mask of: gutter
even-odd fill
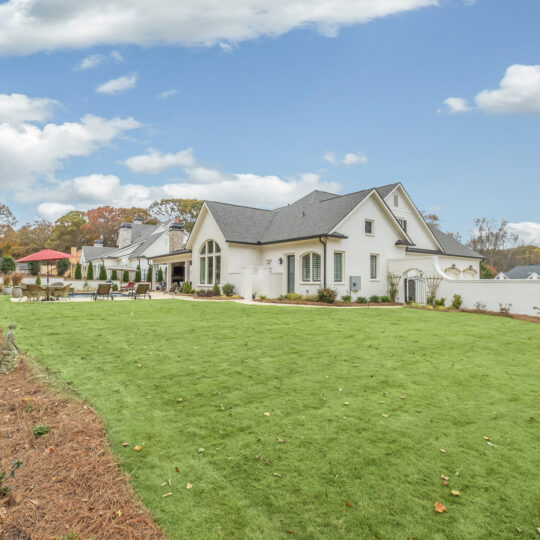
[[[326,275],[327,273],[327,242],[326,242],[322,240],[323,236],[319,236],[318,239],[321,244],[323,244],[323,288],[326,289],[327,285]]]

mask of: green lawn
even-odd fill
[[[131,475],[134,487],[170,538],[350,538],[423,539],[510,538],[522,528],[521,538],[534,538],[540,523],[540,325],[492,316],[399,309],[323,309],[250,306],[216,302],[152,301],[55,304],[12,304],[0,301],[0,327],[16,320],[20,346],[49,368],[50,379],[71,385],[79,396],[88,399],[105,420],[110,441],[123,469]],[[122,446],[124,441],[143,446],[141,453]],[[449,509],[443,515],[434,512],[436,500]],[[443,486],[441,475],[449,476],[449,487]],[[453,498],[449,490],[458,490],[462,495]]]

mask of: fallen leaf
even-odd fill
[[[440,453],[446,453],[446,450],[442,449],[440,449]]]
[[[459,495],[460,497],[460,492],[457,490],[452,490],[450,493],[454,496],[458,497]]]
[[[199,448],[198,451],[198,453],[204,453],[205,451],[205,449],[203,448]]]
[[[383,412],[382,416],[385,418],[386,418],[390,415],[387,414],[384,414]]]
[[[489,446],[495,447],[495,445],[491,442],[489,441],[488,440],[486,444]]]
[[[325,376],[325,379],[328,379],[329,377],[330,376]]]
[[[169,492],[162,495],[163,499],[164,498],[169,496],[172,495],[172,492]]]
[[[115,513],[120,517],[122,514],[121,510],[119,510]]]
[[[131,444],[127,442],[123,442],[125,443],[122,443],[123,448],[124,447],[127,447]]]
[[[281,477],[281,474],[276,472],[274,472],[273,475],[277,477]]]
[[[43,452],[46,453],[51,453],[56,449],[54,448],[56,447],[52,446],[48,448]]]
[[[444,480],[448,481],[449,479],[449,477],[441,474],[441,478]]]
[[[349,402],[344,402],[344,405],[348,406],[349,404]]]
[[[346,502],[346,506],[349,507],[351,507],[352,506],[350,502]]]
[[[343,391],[341,387],[338,388],[338,389],[340,392]]]
[[[443,484],[444,486],[448,486],[449,484],[450,483],[446,480],[443,480]]]
[[[406,396],[400,396],[400,399],[405,400],[406,398]]]
[[[190,489],[192,488],[192,484],[191,483],[187,483],[186,488],[186,489]]]
[[[180,471],[178,467],[175,467],[175,470],[178,474]]]
[[[491,440],[490,437],[484,436],[483,435],[483,439],[487,441],[490,441]]]
[[[516,531],[517,533],[521,533],[523,531],[518,527],[516,527]]]
[[[140,452],[142,450],[141,446],[138,445],[134,447],[134,450],[138,452]]]
[[[177,402],[183,402],[183,398],[181,397],[177,399]]]
[[[286,440],[283,439],[278,437],[277,439],[278,443],[282,443],[282,444],[286,443]]]
[[[221,410],[225,410],[225,406],[224,408],[223,404],[220,405]]]
[[[270,416],[270,412],[264,412],[264,416],[269,417]]]
[[[167,481],[165,481],[161,483],[161,485],[162,487],[166,485],[167,485]]]
[[[539,535],[540,533],[540,527],[537,527],[536,530]]]
[[[446,511],[447,510],[445,506],[439,502],[436,502],[435,505],[435,511],[438,513],[442,513]]]

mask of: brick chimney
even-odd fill
[[[123,222],[120,227],[118,236],[117,245],[118,248],[122,248],[127,246],[131,244],[132,230],[132,223]]]
[[[169,252],[176,251],[183,249],[184,239],[184,226],[177,218],[175,221],[169,225]]]

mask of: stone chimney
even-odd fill
[[[174,222],[169,225],[169,252],[177,251],[183,249],[184,241],[184,226],[177,218]]]
[[[132,223],[123,222],[120,227],[119,232],[117,243],[117,248],[122,248],[127,246],[131,244],[132,230]]]
[[[98,238],[94,240],[94,247],[103,247],[103,240],[102,238]]]
[[[142,217],[135,217],[133,220],[133,224],[143,224],[143,220]]]

